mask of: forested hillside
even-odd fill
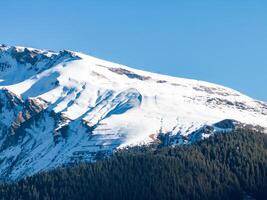
[[[158,148],[155,146],[132,148],[118,152],[110,158],[105,160],[99,161],[94,164],[84,164],[77,166],[68,167],[36,175],[25,179],[10,185],[2,185],[0,188],[0,200],[19,199],[55,199],[59,200],[74,199],[154,199],[225,199],[244,199],[245,195],[258,199],[266,199],[267,195],[267,135],[262,134],[255,131],[241,129],[229,134],[219,134],[208,139],[192,145],[184,145],[173,147]]]

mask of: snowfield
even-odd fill
[[[45,170],[66,164],[78,162],[94,162],[97,156],[110,155],[116,148],[157,142],[159,134],[166,134],[178,137],[177,144],[191,143],[190,139],[193,133],[207,125],[211,125],[226,119],[231,119],[244,123],[267,128],[267,104],[249,97],[229,88],[207,82],[173,77],[138,70],[122,65],[102,60],[82,53],[67,51],[56,52],[20,47],[12,47],[1,45],[0,51],[0,180],[13,180]],[[210,136],[203,134],[200,139]]]

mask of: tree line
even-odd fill
[[[256,199],[266,199],[267,195],[267,135],[262,133],[247,129],[240,129],[228,134],[220,134],[192,145],[185,145],[159,148],[155,145],[130,148],[116,152],[113,156],[107,159],[101,160],[93,164],[81,164],[77,166],[59,168],[55,170],[35,175],[11,184],[2,184],[0,187],[0,200],[18,199],[27,200],[51,200],[49,199],[61,200],[72,199],[76,200],[90,199],[94,200],[101,199],[144,199],[148,200],[177,199],[195,200],[200,199],[243,199],[247,196]]]

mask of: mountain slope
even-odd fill
[[[253,99],[229,88],[206,82],[165,76],[134,69],[102,60],[80,53],[68,51],[55,52],[21,47],[12,47],[1,45],[0,50],[0,136],[0,178],[11,180],[16,179],[65,164],[84,161],[91,162],[97,157],[111,154],[113,150],[119,147],[157,142],[159,135],[169,135],[178,139],[173,142],[182,144],[193,142],[194,138],[201,139],[209,136],[211,134],[202,134],[196,137],[191,136],[200,129],[226,119],[232,119],[242,123],[267,127],[267,104]]]
[[[155,145],[129,148],[115,153],[111,158],[91,164],[82,164],[70,167],[58,168],[54,170],[32,176],[12,184],[0,185],[0,200],[19,199],[33,200],[54,199],[58,200],[73,199],[77,200],[98,199],[134,199],[158,200],[167,199],[173,199],[186,200],[190,199],[233,200],[255,199],[260,200],[266,200],[267,192],[267,135],[247,129],[240,129],[227,134],[218,134],[213,137],[203,140],[191,145],[178,145],[174,147],[155,148]]]

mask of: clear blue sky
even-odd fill
[[[47,0],[43,1],[29,0],[9,0],[0,2],[0,43],[11,45],[22,45],[55,50],[66,49],[80,51],[108,60],[145,70],[176,76],[209,81],[231,87],[258,99],[267,101],[267,0],[175,0],[171,1],[155,0],[86,0]]]

